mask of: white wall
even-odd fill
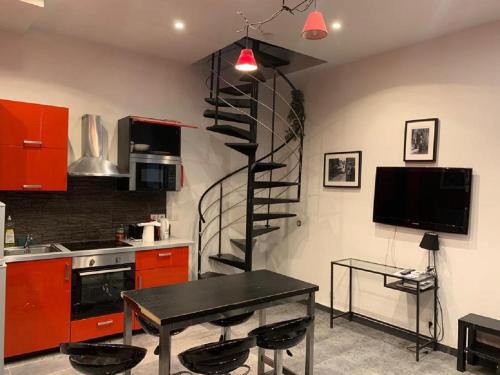
[[[497,268],[500,261],[498,220],[500,171],[498,167],[500,144],[500,49],[500,23],[494,23],[335,68],[319,68],[295,78],[305,93],[307,114],[303,198],[299,208],[304,224],[301,228],[288,224],[288,235],[275,240],[278,247],[272,254],[268,267],[319,284],[318,302],[329,306],[329,278],[330,260],[352,257],[420,269],[426,267],[427,255],[418,245],[424,231],[391,227],[372,223],[371,219],[376,166],[403,166],[404,122],[411,119],[438,117],[441,121],[438,162],[427,166],[470,167],[474,169],[471,227],[469,236],[441,234],[441,250],[438,255],[442,289],[439,294],[443,304],[446,335],[444,345],[456,346],[456,320],[470,311],[500,319],[500,273]],[[359,275],[355,277],[354,307],[357,311],[409,327],[414,325],[414,298],[383,288],[382,277]],[[358,190],[322,188],[323,154],[327,152],[363,150],[362,188]],[[346,274],[338,271],[337,276],[335,308],[346,309]],[[431,315],[430,298],[424,298],[426,307],[423,320],[428,321]]]
[[[201,127],[197,129],[183,129],[182,154],[185,170],[185,186],[181,192],[168,193],[168,215],[175,220],[172,224],[174,236],[195,239],[196,205],[201,194],[210,183],[228,172],[228,164],[224,160],[229,154],[219,140],[204,129],[208,122],[201,116],[205,107],[203,99],[209,91],[205,86],[206,71],[198,71],[192,67],[186,67],[171,62],[65,37],[33,32],[22,35],[0,32],[0,45],[3,52],[0,61],[0,98],[70,107],[69,132],[69,163],[81,156],[81,116],[86,113],[100,114],[109,133],[109,155],[111,161],[117,162],[117,120],[130,114],[179,120]]]

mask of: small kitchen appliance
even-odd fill
[[[143,232],[142,239],[143,243],[149,244],[154,243],[155,239],[155,227],[161,227],[161,224],[156,221],[151,222],[142,223],[138,224],[139,227],[143,227]]]

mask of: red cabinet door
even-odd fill
[[[71,261],[68,257],[64,259],[46,260],[29,262],[11,263],[7,265],[6,302],[5,317],[5,356],[9,357],[58,347],[60,343],[70,341],[70,321]]]
[[[0,100],[0,145],[23,146],[23,145],[40,146],[41,136],[42,105],[6,100]]]
[[[76,342],[85,341],[101,337],[114,335],[123,332],[124,324],[124,313],[116,313],[107,315],[74,321],[71,322],[71,341]]]
[[[61,191],[67,191],[67,149],[39,148],[32,148],[30,149],[25,149],[26,157],[26,178],[21,190]]]
[[[67,153],[66,149],[33,148],[28,148],[17,146],[4,146],[0,145],[0,190],[37,191],[66,191],[67,187]]]
[[[66,108],[51,106],[43,106],[41,124],[41,135],[42,147],[47,148],[58,148],[67,150],[68,142],[68,114],[69,110]]]
[[[27,155],[24,148],[20,146],[10,146],[0,145],[0,190],[22,190],[22,187],[25,183],[27,176],[26,164],[27,162]]]

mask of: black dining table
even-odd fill
[[[160,332],[159,375],[171,375],[171,332],[194,325],[213,321],[254,311],[259,311],[259,327],[266,324],[266,308],[281,304],[302,301],[306,301],[307,316],[315,317],[315,294],[320,288],[316,285],[267,270],[260,270],[230,275],[198,280],[172,285],[121,292],[124,303],[124,344],[132,345],[132,315],[134,311],[145,316],[159,328]],[[314,322],[308,329],[306,337],[306,352],[305,375],[313,375],[314,339]],[[259,348],[258,357],[258,374],[263,375],[265,364],[274,366],[274,361],[266,355],[264,350]],[[294,374],[291,370],[286,369],[285,373]]]

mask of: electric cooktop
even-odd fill
[[[113,240],[107,240],[103,241],[85,241],[79,242],[63,243],[60,244],[71,251],[95,250],[100,249],[116,248],[125,247],[130,247],[131,245],[124,242],[117,241]]]

